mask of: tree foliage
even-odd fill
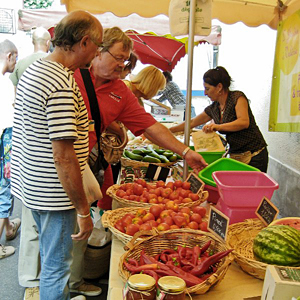
[[[29,9],[43,9],[47,8],[51,6],[54,0],[24,0],[24,8]]]

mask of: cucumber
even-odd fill
[[[126,156],[127,157],[133,160],[141,161],[143,158],[143,156],[136,154],[133,153],[127,150],[124,151],[124,152]]]
[[[168,157],[169,161],[171,162],[175,162],[178,158],[176,154],[174,154],[170,157]]]
[[[148,149],[143,148],[141,149],[144,155],[147,155],[153,151]]]
[[[146,155],[147,156],[143,157],[142,161],[144,162],[157,163],[161,163],[160,159],[156,158],[152,156]]]
[[[160,155],[154,151],[153,151],[147,155],[150,156],[151,156],[156,158],[160,160]]]
[[[166,151],[162,154],[168,158],[174,155],[175,154],[171,151]]]
[[[165,151],[165,149],[155,149],[155,152],[159,154],[163,154]]]
[[[170,162],[167,157],[163,155],[159,155],[160,157],[161,162],[165,163],[169,163]]]
[[[142,149],[133,149],[131,152],[135,154],[142,155],[143,157],[144,153]]]

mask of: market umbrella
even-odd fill
[[[285,19],[299,9],[300,9],[299,0],[212,0],[212,18],[217,19],[226,24],[233,24],[240,21],[249,26],[258,26],[265,23],[275,30],[280,19]],[[120,17],[123,16],[128,16],[133,13],[136,13],[144,17],[152,17],[161,14],[168,15],[169,6],[170,0],[133,0],[119,1],[97,0],[61,0],[61,4],[66,6],[67,11],[71,11],[81,9],[87,10],[92,13],[101,13],[109,11]]]
[[[164,71],[172,71],[179,60],[186,55],[187,45],[186,47],[187,38],[180,41],[175,39],[171,36],[158,36],[155,34],[150,32],[141,34],[133,30],[127,30],[126,33],[133,41],[134,45],[134,51],[138,56],[140,61],[145,64],[151,64]],[[205,40],[195,43],[197,44],[207,42]]]

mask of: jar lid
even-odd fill
[[[142,291],[147,290],[153,288],[156,282],[151,276],[144,274],[134,274],[136,275],[131,275],[128,280],[128,284],[131,288]]]
[[[184,291],[186,287],[185,281],[182,279],[178,277],[174,276],[163,276],[165,277],[161,277],[158,281],[158,286],[165,291],[173,293],[180,292]]]

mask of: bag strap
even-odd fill
[[[91,114],[93,119],[95,123],[95,128],[98,144],[100,141],[100,136],[101,120],[99,107],[94,87],[90,74],[89,70],[87,69],[80,69],[80,70],[84,83],[88,97],[89,101]]]
[[[91,114],[93,119],[95,123],[95,128],[98,144],[98,155],[102,155],[102,160],[103,166],[106,170],[108,164],[104,158],[103,152],[101,151],[100,146],[100,139],[101,135],[100,131],[101,125],[101,120],[100,111],[95,91],[93,83],[88,69],[80,69],[81,74],[83,79],[87,94],[89,101]]]

